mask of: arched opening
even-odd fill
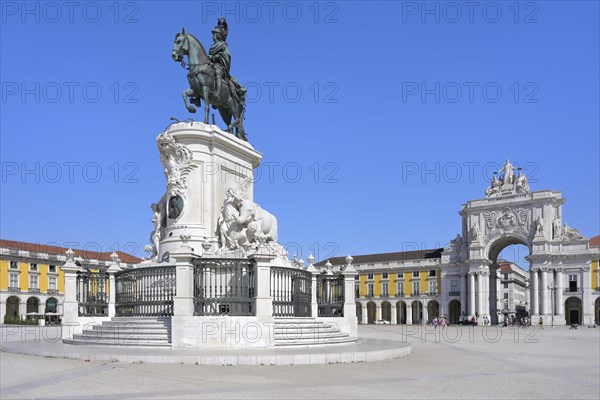
[[[362,304],[360,303],[356,303],[356,311],[357,321],[360,323],[362,320]]]
[[[595,301],[595,310],[594,314],[595,322],[597,325],[600,324],[600,297],[598,297]]]
[[[575,324],[582,325],[582,302],[579,298],[575,297],[570,297],[565,300],[565,316],[567,324]]]
[[[498,239],[489,247],[488,259],[493,262],[489,267],[489,316],[491,324],[500,324],[506,319],[519,319],[529,314],[530,310],[529,272],[530,264],[527,258],[532,252],[523,239],[515,236],[505,236]]]
[[[26,312],[27,314],[34,313],[39,313],[39,304],[40,302],[38,298],[34,297],[31,297],[27,299],[26,308]],[[28,315],[29,319],[30,315]]]
[[[400,301],[396,303],[397,321],[400,324],[406,324],[406,320],[407,314],[406,312],[407,308],[406,303],[402,301]]]
[[[376,318],[376,305],[374,302],[370,302],[368,303],[367,304],[367,315],[368,319],[367,320],[369,324],[371,324],[375,322]]]
[[[423,321],[423,305],[421,301],[416,301],[412,303],[412,318],[413,324],[421,324]]]
[[[51,297],[46,301],[45,310],[44,312],[47,313],[57,313],[57,308],[58,302],[56,298]]]
[[[16,296],[11,296],[7,298],[6,303],[6,316],[9,318],[14,318],[19,317],[19,307],[20,299]]]
[[[428,302],[427,307],[428,320],[430,321],[434,318],[438,318],[441,316],[439,312],[440,311],[439,307],[439,303],[435,300],[432,300]]]
[[[392,322],[391,321],[391,305],[389,302],[385,301],[381,303],[382,313],[382,319],[385,320]]]
[[[458,324],[460,321],[461,305],[460,301],[455,299],[455,300],[450,301],[449,306],[449,312],[448,316],[449,318],[449,322],[453,324]]]

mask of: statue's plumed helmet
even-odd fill
[[[228,31],[228,25],[225,18],[221,16],[218,20],[217,25],[213,31],[212,29],[212,33],[216,33],[217,34],[219,39],[224,41],[227,39]]]

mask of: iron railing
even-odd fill
[[[246,259],[210,259],[198,258],[193,260],[194,268],[194,315],[202,316],[215,315],[248,316],[255,316],[255,261]]]
[[[317,292],[318,314],[319,317],[343,317],[344,295],[344,275],[329,275],[321,274],[317,276]]]
[[[460,296],[461,292],[459,291],[451,291],[453,290],[449,291],[449,296]]]
[[[108,316],[108,273],[104,272],[99,272],[81,271],[77,273],[76,282],[76,296],[78,304],[78,312],[79,316]]]
[[[306,270],[278,267],[271,267],[270,272],[270,289],[273,305],[273,316],[278,317],[311,317],[312,278],[312,273]]]
[[[173,298],[176,293],[176,287],[175,266],[155,266],[153,267],[148,267],[129,269],[115,273],[115,310],[116,316],[173,316]]]

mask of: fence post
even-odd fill
[[[273,313],[273,299],[270,291],[271,277],[270,272],[271,262],[275,257],[275,255],[270,253],[263,253],[257,252],[253,257],[256,262],[255,269],[255,286],[256,296],[255,300],[256,304],[256,317],[272,317]]]
[[[192,260],[196,256],[191,248],[185,241],[182,246],[174,252],[171,252],[170,256],[175,259],[176,273],[176,292],[173,301],[173,315],[179,317],[190,317],[194,315],[194,270]]]
[[[307,258],[308,264],[307,271],[311,272],[311,317],[315,318],[319,316],[318,313],[317,290],[318,292],[317,276],[319,275],[319,271],[315,268],[314,263],[315,259],[312,254]]]
[[[83,269],[75,264],[73,249],[69,249],[65,252],[66,256],[66,263],[60,267],[64,274],[64,299],[63,306],[62,329],[62,339],[71,339],[74,333],[81,332],[82,328],[79,324],[79,318],[77,292],[77,273]]]
[[[357,336],[358,323],[357,318],[356,311],[355,288],[355,279],[356,271],[352,264],[353,258],[349,255],[345,258],[346,262],[346,265],[342,273],[344,277],[344,317],[350,329],[351,336]]]
[[[109,273],[108,302],[108,316],[111,318],[116,316],[116,311],[115,307],[116,303],[116,294],[115,273],[121,270],[120,265],[120,260],[115,251],[111,255],[112,263],[107,270],[108,275]]]

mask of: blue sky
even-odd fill
[[[149,204],[159,199],[166,185],[154,139],[169,124],[169,117],[189,118],[180,96],[187,87],[185,71],[169,57],[175,35],[183,26],[209,47],[216,18],[224,13],[230,25],[228,42],[233,56],[231,73],[250,89],[245,123],[253,146],[263,154],[263,164],[255,189],[255,200],[279,218],[280,242],[305,259],[311,251],[320,259],[337,255],[398,251],[443,246],[460,231],[459,209],[465,201],[482,197],[491,175],[507,158],[525,170],[533,190],[560,190],[566,198],[563,219],[589,237],[599,234],[599,7],[596,1],[480,2],[470,10],[463,2],[196,2],[79,2],[71,8],[62,2],[3,2],[1,26],[1,147],[2,177],[0,231],[1,238],[64,245],[107,251],[117,248],[141,256],[152,226]]]

